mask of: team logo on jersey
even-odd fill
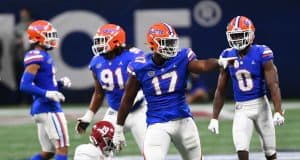
[[[121,66],[123,65],[122,61],[118,64]]]
[[[234,63],[234,67],[235,69],[239,68],[239,64],[238,60],[235,60]]]
[[[100,64],[99,62],[96,66],[97,69],[101,68],[102,66],[101,62]]]
[[[255,61],[253,59],[251,63],[253,66],[255,63]]]
[[[156,74],[155,73],[154,71],[150,71],[147,73],[149,77],[152,77]]]

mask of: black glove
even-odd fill
[[[78,134],[84,134],[86,130],[86,129],[89,125],[91,123],[87,122],[83,122],[83,121],[79,119],[78,121],[77,119],[77,123],[75,129],[76,130]]]

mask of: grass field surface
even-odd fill
[[[0,125],[0,135],[1,139],[0,148],[0,160],[25,160],[40,150],[40,148],[37,137],[36,126],[32,123],[23,123],[11,125],[6,125],[4,124]],[[196,118],[196,123],[198,127],[200,134],[203,155],[235,153],[231,134],[232,120],[228,119],[224,119],[220,121],[220,135],[212,135],[207,129],[209,118]],[[300,104],[298,108],[290,108],[285,110],[286,118],[286,123],[282,126],[276,127],[277,145],[277,149],[280,151],[300,151],[300,124],[299,126]],[[68,158],[73,159],[74,150],[77,145],[84,143],[88,143],[88,138],[89,132],[82,136],[78,136],[74,131],[75,123],[75,118],[68,120],[70,140],[71,144]],[[137,145],[135,143],[131,135],[131,134],[126,133],[127,146],[122,152],[118,154],[119,156],[128,155],[138,155]],[[251,152],[261,152],[259,139],[256,133],[254,132],[251,144]],[[169,151],[169,154],[178,154],[175,148],[172,144]]]

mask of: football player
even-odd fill
[[[217,88],[215,92],[215,97],[213,103],[213,116],[208,127],[209,130],[217,134],[219,134],[218,117],[224,103],[225,88],[230,76],[233,84],[234,97],[236,102],[235,107],[235,112],[232,131],[234,144],[239,158],[241,160],[248,160],[249,144],[250,144],[253,128],[255,128],[261,140],[261,145],[267,159],[272,160],[276,159],[276,155],[275,132],[274,125],[282,125],[284,122],[283,112],[281,106],[281,97],[277,72],[276,67],[273,62],[273,52],[268,46],[253,44],[255,28],[251,20],[243,16],[237,16],[231,20],[227,27],[227,38],[230,48],[226,49],[221,53],[220,57],[238,57],[234,64],[226,69],[221,69],[219,76]],[[270,90],[275,110],[275,113],[273,119],[269,102],[266,96],[266,86]]]
[[[67,160],[69,141],[67,123],[65,116],[62,110],[60,102],[64,101],[65,99],[64,95],[59,90],[63,87],[71,87],[71,80],[67,77],[63,77],[61,80],[57,81],[55,77],[55,73],[54,62],[51,55],[47,52],[58,46],[58,38],[56,29],[48,22],[44,20],[36,20],[28,27],[27,32],[29,41],[33,49],[29,51],[25,54],[24,61],[25,70],[20,83],[20,90],[30,94],[33,96],[33,103],[31,109],[31,114],[37,126],[39,140],[42,150],[42,152],[35,155],[30,160],[40,160],[51,159],[55,155],[55,160]]]
[[[93,96],[92,96],[89,108],[83,117],[79,118],[76,128],[78,133],[83,134],[95,114],[103,103],[104,97],[106,96],[109,107],[103,119],[112,123],[112,124],[116,124],[117,114],[128,75],[126,70],[129,62],[135,59],[136,56],[143,54],[141,50],[137,48],[132,48],[126,47],[126,34],[122,27],[114,24],[105,24],[99,28],[93,39],[93,43],[92,50],[95,55],[91,61],[89,67],[92,72],[95,83]],[[129,118],[124,125],[131,130],[133,136],[142,154],[143,143],[146,127],[145,103],[142,92],[139,92],[134,106],[131,110]]]
[[[125,143],[125,139],[123,133],[123,126],[126,118],[132,106],[135,97],[140,87],[143,91],[147,102],[147,127],[144,143],[144,157],[148,160],[165,160],[170,143],[173,142],[184,160],[198,160],[202,157],[201,153],[200,140],[197,127],[194,121],[185,97],[185,90],[189,72],[198,73],[210,71],[218,68],[221,65],[226,67],[228,60],[221,59],[219,64],[217,59],[197,60],[193,51],[188,48],[179,49],[179,39],[173,27],[165,23],[156,23],[150,27],[147,33],[147,41],[149,46],[153,53],[138,57],[128,65],[129,76],[118,114],[117,125],[115,129],[114,142],[117,148],[121,148]]]
[[[106,121],[98,121],[92,128],[92,130],[91,134],[89,138],[91,143],[87,144],[82,144],[76,147],[74,156],[74,160],[111,160],[114,153],[115,147],[112,141],[112,140],[114,133],[114,128],[112,124],[110,122]]]

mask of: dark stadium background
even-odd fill
[[[208,1],[215,3],[220,7],[221,15],[220,19],[216,24],[209,27],[205,27],[196,20],[194,11],[199,3],[204,1],[194,0],[110,0],[106,1],[102,0],[90,0],[86,1],[80,0],[65,1],[59,0],[28,0],[24,1],[16,0],[1,0],[0,5],[0,16],[10,14],[14,19],[14,23],[19,22],[18,11],[24,7],[29,8],[36,19],[44,19],[49,20],[68,11],[83,11],[92,13],[102,17],[108,22],[115,23],[124,27],[127,33],[127,40],[128,44],[137,44],[137,40],[134,35],[138,32],[136,29],[136,14],[148,10],[154,10],[158,9],[168,11],[187,11],[187,17],[178,17],[177,21],[183,21],[188,17],[190,24],[186,27],[175,27],[180,36],[190,37],[191,41],[190,45],[200,58],[218,57],[221,51],[228,47],[225,32],[226,26],[230,19],[238,15],[243,15],[249,17],[254,22],[256,29],[256,34],[255,43],[268,45],[273,50],[275,58],[274,60],[279,72],[282,95],[285,99],[293,99],[300,98],[299,88],[300,90],[300,73],[299,65],[300,55],[299,51],[300,39],[300,1],[295,0],[277,1],[267,0],[263,1],[259,0],[246,1],[234,0],[222,0]],[[75,31],[61,39],[61,55],[65,64],[74,69],[84,67],[88,70],[87,66],[91,57],[93,56],[90,48],[92,42],[90,36],[83,32]],[[9,80],[5,73],[9,72],[8,67],[2,67],[0,86],[0,104],[11,104],[18,103],[16,100],[17,87],[11,87],[5,83]],[[76,82],[73,89],[64,91],[68,102],[86,103],[90,98],[92,91],[92,86],[76,89]],[[217,72],[202,75],[212,95],[216,86],[217,78]],[[84,82],[92,77],[80,76],[80,81]],[[232,97],[231,88],[229,84],[227,95],[230,99]],[[5,61],[4,65],[10,65],[9,60],[2,57],[1,61]],[[79,17],[71,20],[79,23],[83,20]],[[1,41],[9,41],[6,37],[0,35]],[[211,16],[216,16],[215,10],[212,10]],[[2,54],[11,55],[8,50]],[[61,74],[65,71],[57,68]],[[145,15],[145,20],[152,18]],[[82,24],[82,26],[87,26],[91,24]],[[162,17],[167,18],[162,13]],[[145,46],[136,46],[142,48]],[[195,13],[201,16],[200,13]]]

